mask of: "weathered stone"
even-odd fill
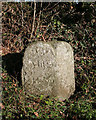
[[[24,87],[26,94],[41,95],[42,93],[45,97],[48,96],[57,97],[60,101],[64,101],[63,100],[70,97],[70,95],[72,95],[75,89],[74,69],[74,64],[73,51],[71,47],[68,43],[59,41],[57,42],[58,41],[52,42],[52,41],[50,42],[39,42],[33,43],[29,46],[27,48],[25,51],[24,58],[23,58],[22,77],[22,83]]]

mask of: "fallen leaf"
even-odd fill
[[[34,113],[36,116],[37,118],[39,116],[37,112],[34,112]]]
[[[4,109],[4,107],[1,102],[0,105],[1,109]]]
[[[65,115],[61,110],[60,113],[64,118],[65,116]]]

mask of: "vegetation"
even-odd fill
[[[36,3],[28,2],[26,3],[2,3],[2,47],[2,67],[0,68],[2,71],[1,75],[3,92],[2,90],[2,102],[0,105],[2,109],[2,115],[4,120],[23,119],[54,119],[58,118],[66,120],[70,119],[75,120],[84,120],[82,119],[91,120],[96,120],[96,82],[95,77],[96,73],[95,66],[96,65],[95,58],[96,31],[96,7],[95,3],[77,3],[79,4],[73,3]],[[55,97],[51,99],[49,98],[44,99],[42,95],[37,97],[31,96],[25,97],[25,94],[20,83],[20,71],[22,64],[20,56],[24,56],[23,55],[24,50],[30,42],[37,41],[50,41],[55,39],[59,41],[59,40],[68,42],[73,47],[74,53],[75,66],[75,70],[76,90],[73,96],[69,99],[62,102],[58,102]],[[8,56],[14,56],[14,60],[13,58]]]

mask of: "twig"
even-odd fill
[[[32,28],[31,37],[30,37],[32,40],[34,30],[35,22],[36,10],[36,2],[34,0],[34,10],[33,21]]]
[[[21,1],[21,5],[22,13],[22,28],[24,24],[23,12],[23,6]]]
[[[42,6],[42,1],[41,3],[39,15],[38,25],[37,26],[34,34],[36,35],[36,32],[40,25],[40,19],[42,11],[41,12]]]

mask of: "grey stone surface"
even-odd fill
[[[42,93],[45,97],[48,96],[56,97],[61,101],[65,100],[65,99],[70,97],[74,92],[75,88],[74,69],[74,61],[73,52],[72,48],[68,43],[60,41],[56,41],[52,42],[36,42],[29,45],[25,51],[23,59],[22,76],[22,83],[24,87],[26,94],[41,95]]]

